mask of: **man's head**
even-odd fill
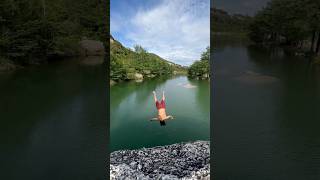
[[[166,124],[164,120],[160,120],[160,126],[165,126]]]

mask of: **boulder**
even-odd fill
[[[201,75],[204,77],[202,78],[209,78],[209,74],[206,73],[206,74]]]
[[[143,70],[143,73],[147,75],[151,73],[151,71],[149,70]]]
[[[3,60],[0,59],[0,72],[8,72],[13,71],[17,69],[22,68],[21,66],[16,65],[12,62],[11,61]]]
[[[112,86],[116,84],[116,82],[112,80],[110,80],[110,86]]]
[[[126,78],[127,80],[131,80],[135,79],[135,73],[131,72],[127,72],[126,74]]]
[[[134,76],[136,80],[138,80],[143,79],[143,75],[139,73],[135,73]]]
[[[91,40],[83,40],[81,41],[80,42],[80,51],[81,55],[88,56],[104,56],[105,54],[105,49],[103,43],[101,41]]]
[[[149,78],[153,78],[157,76],[153,74],[152,74],[148,74],[147,77]]]

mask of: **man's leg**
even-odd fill
[[[155,104],[157,101],[156,92],[154,90],[153,92]]]
[[[165,97],[164,92],[163,90],[162,99],[164,101],[165,101]]]

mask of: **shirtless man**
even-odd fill
[[[158,110],[158,117],[156,118],[152,118],[152,120],[158,120],[160,121],[160,125],[165,125],[165,120],[170,119],[168,118],[172,119],[174,118],[170,115],[167,116],[166,113],[165,99],[164,90],[163,93],[161,102],[158,101],[156,96],[156,92],[154,91],[153,90],[154,99],[156,106]]]

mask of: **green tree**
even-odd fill
[[[155,77],[165,75],[171,75],[175,69],[183,69],[174,64],[169,64],[169,62],[158,56],[152,53],[148,53],[145,49],[138,45],[134,46],[135,52],[129,49],[122,46],[119,42],[115,40],[110,36],[113,40],[110,44],[110,51],[111,61],[110,63],[111,79],[117,81],[134,79],[134,74],[139,73],[146,77]]]
[[[252,40],[258,43],[273,43],[290,45],[298,48],[302,48],[304,42],[307,41],[311,42],[309,50],[315,53],[319,53],[320,49],[320,1],[308,0],[271,0],[266,7],[257,13],[249,27],[250,30],[249,35]]]
[[[24,64],[45,61],[53,55],[63,55],[71,51],[75,55],[80,40],[85,37],[100,40],[105,42],[107,38],[106,28],[105,11],[104,2],[101,0],[23,0],[16,1],[10,0],[2,0],[0,3],[0,20],[1,24],[0,33],[0,56],[12,60],[17,63]]]
[[[140,45],[135,45],[134,48],[135,52],[140,54],[141,53],[147,53],[147,51]]]
[[[195,61],[188,69],[188,76],[192,78],[199,78],[197,79],[209,78],[210,70],[210,47],[207,47],[205,51],[201,54],[201,57],[199,61]]]

